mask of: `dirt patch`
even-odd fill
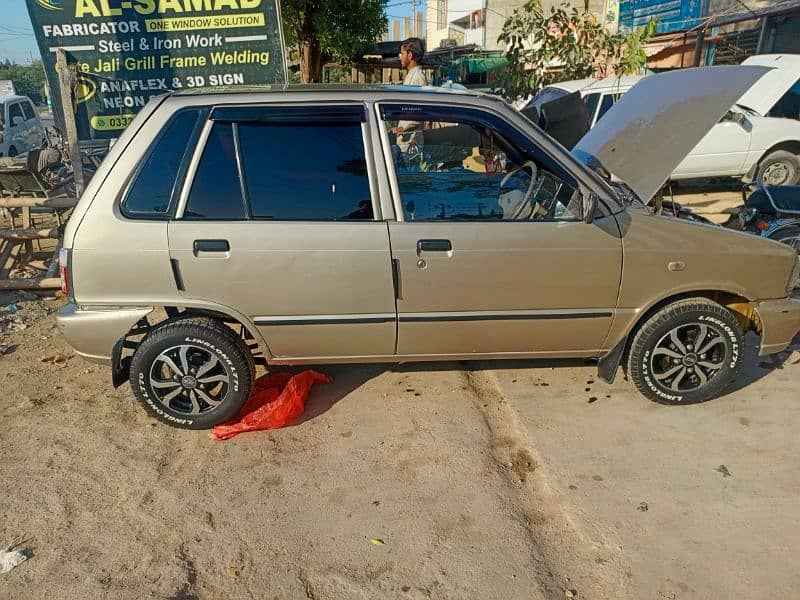
[[[522,483],[525,483],[529,474],[534,472],[537,468],[538,464],[527,449],[519,449],[514,456],[512,460],[512,469]]]

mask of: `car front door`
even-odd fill
[[[451,355],[513,355],[584,356],[600,352],[614,316],[621,276],[622,248],[620,232],[614,216],[603,215],[590,225],[580,219],[581,194],[577,183],[559,163],[494,113],[467,107],[385,104],[380,107],[387,158],[398,220],[388,225],[398,281],[398,355],[446,356]],[[393,145],[391,131],[397,122],[422,122],[420,143],[405,152]]]
[[[678,166],[673,172],[673,177],[734,176],[742,174],[744,170],[744,165],[750,149],[752,136],[752,124],[743,113],[729,113],[710,130]],[[741,122],[733,119],[736,114]]]
[[[169,253],[182,283],[185,298],[229,307],[250,318],[264,335],[272,355],[278,359],[332,359],[394,355],[395,346],[396,312],[387,223],[380,218],[367,142],[366,112],[363,104],[331,106],[248,106],[216,108],[205,125],[184,192],[174,220],[169,223]]]

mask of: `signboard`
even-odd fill
[[[61,112],[55,50],[62,47],[67,51],[69,62],[76,65],[79,73],[77,124],[80,140],[116,138],[152,96],[173,90],[286,82],[286,66],[278,0],[27,0],[28,9],[40,49],[58,118]]]
[[[703,0],[619,0],[619,29],[623,32],[627,32],[634,28],[643,26],[653,17],[657,23],[657,33],[665,33],[690,29],[701,22],[703,14]]]

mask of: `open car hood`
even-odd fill
[[[737,103],[756,112],[762,116],[766,116],[773,107],[800,78],[800,55],[792,54],[774,54],[770,55],[759,55],[748,58],[741,64],[748,66],[759,66],[772,67],[771,71],[758,81],[757,85],[748,90],[738,99]]]
[[[741,96],[748,89],[771,69],[761,66],[719,66],[685,69],[646,77],[629,90],[578,143],[572,151],[575,156],[590,166],[600,166],[630,187],[645,203],[651,199],[677,166]]]

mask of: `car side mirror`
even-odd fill
[[[586,224],[590,224],[594,221],[598,205],[598,197],[596,193],[590,192],[589,194],[583,197],[583,219]]]
[[[19,116],[14,116],[12,119],[12,125],[16,127],[22,125],[24,122],[24,118]]]

